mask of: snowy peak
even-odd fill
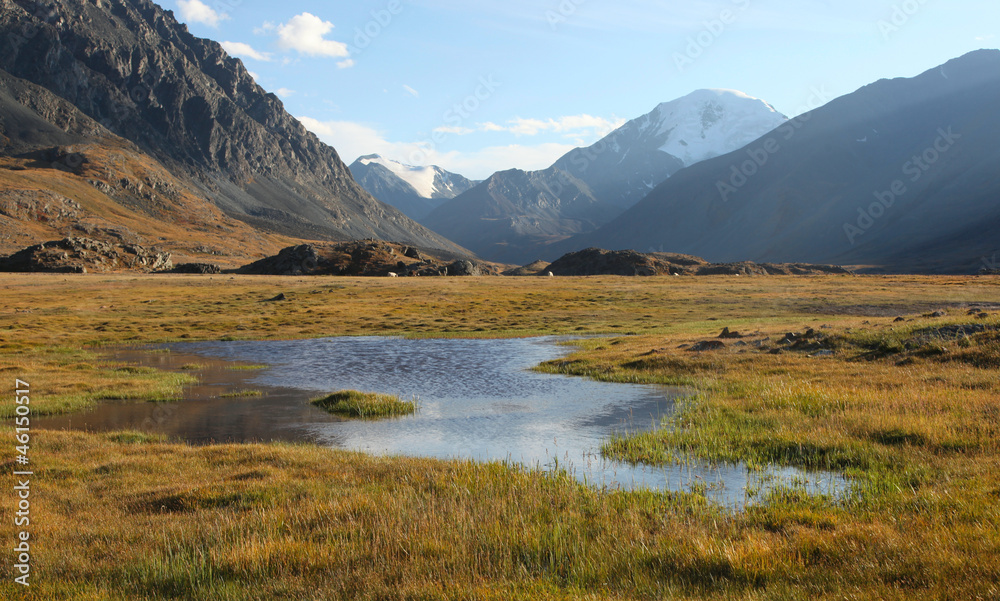
[[[699,162],[738,150],[782,125],[788,119],[767,103],[738,91],[714,89],[696,91],[676,100],[658,105],[651,112],[628,122],[592,146],[573,150],[557,162],[554,167],[568,172],[585,182],[602,202],[610,203],[624,210],[642,199],[654,188],[678,171]]]
[[[647,134],[652,133],[661,143],[660,150],[678,158],[687,166],[737,150],[776,128],[788,119],[764,101],[735,90],[713,89],[709,90],[699,90],[679,99],[659,105],[655,110],[645,117],[639,127]]]
[[[379,165],[385,168],[401,180],[413,188],[417,195],[422,198],[429,199],[443,198],[448,199],[453,198],[470,187],[469,180],[459,175],[451,173],[437,166],[413,166],[385,158],[377,154],[360,157],[356,163],[366,166]]]
[[[420,220],[443,202],[452,198],[473,187],[475,183],[458,174],[451,173],[436,166],[412,166],[374,154],[361,157],[350,166],[350,170],[357,182],[376,198],[399,209],[412,219]]]
[[[432,166],[417,167],[386,159],[376,154],[359,158],[359,162],[364,165],[378,164],[387,169],[412,187],[421,198],[433,198],[436,192],[435,181],[437,174],[437,168]]]

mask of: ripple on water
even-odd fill
[[[590,484],[609,487],[690,490],[694,485],[720,504],[739,507],[751,501],[745,492],[796,479],[805,482],[811,490],[832,494],[845,489],[845,481],[834,475],[776,469],[751,474],[742,466],[711,466],[699,461],[668,467],[633,466],[600,458],[601,443],[616,432],[649,430],[674,410],[674,400],[685,394],[684,390],[653,386],[608,383],[531,371],[536,364],[565,356],[570,350],[556,338],[496,340],[458,340],[355,337],[288,341],[194,343],[170,345],[171,353],[119,352],[119,358],[170,370],[196,362],[201,383],[188,391],[185,402],[173,405],[125,404],[104,405],[88,413],[44,420],[46,427],[87,429],[101,431],[131,428],[154,431],[193,442],[305,441],[376,454],[510,461],[547,468],[559,465]],[[345,388],[418,398],[420,410],[414,416],[375,422],[342,420],[310,406],[308,399]],[[259,397],[235,399],[219,398],[232,389],[255,389],[265,393]],[[268,370],[233,371],[231,362],[269,365]]]

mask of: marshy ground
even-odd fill
[[[36,414],[76,411],[112,398],[166,403],[179,397],[192,376],[105,362],[97,352],[106,345],[221,339],[262,339],[357,335],[509,337],[549,334],[603,334],[577,343],[577,353],[537,369],[612,381],[682,385],[694,390],[691,397],[658,432],[608,441],[604,453],[630,461],[657,463],[696,457],[755,465],[775,464],[836,471],[849,476],[853,489],[843,498],[807,496],[791,482],[738,514],[712,506],[696,487],[691,493],[597,492],[566,478],[495,464],[373,457],[301,445],[189,446],[138,433],[95,434],[35,431],[32,439],[34,585],[28,592],[13,584],[11,562],[0,564],[0,597],[41,599],[436,599],[689,598],[693,599],[998,598],[1000,586],[1000,277],[528,278],[379,279],[164,276],[0,275],[0,372],[31,383]],[[5,466],[13,472],[15,449],[13,442],[0,449]],[[0,541],[14,541],[15,527],[9,519],[0,524]],[[15,500],[11,492],[0,494],[0,508],[12,516]],[[0,409],[8,419],[15,407],[7,401]]]

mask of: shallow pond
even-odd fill
[[[133,429],[155,432],[192,442],[306,441],[337,448],[381,454],[510,461],[532,466],[565,468],[580,479],[597,486],[683,490],[696,486],[720,504],[739,507],[754,501],[746,492],[795,478],[818,492],[832,493],[843,484],[836,476],[785,469],[751,474],[742,466],[712,466],[695,460],[686,465],[654,468],[603,460],[599,446],[614,432],[648,430],[674,410],[674,403],[685,391],[661,387],[607,383],[530,371],[537,364],[562,357],[572,350],[555,338],[499,340],[421,340],[363,337],[289,341],[192,343],[168,346],[169,352],[121,351],[114,358],[136,364],[171,370],[186,369],[202,381],[188,390],[184,402],[169,404],[108,403],[89,412],[40,420],[39,427],[101,431]],[[345,389],[390,393],[419,400],[417,415],[381,421],[342,420],[312,406],[308,399]],[[227,397],[240,390],[259,390],[261,397]],[[241,370],[238,365],[265,364],[267,369]]]

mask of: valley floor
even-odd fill
[[[261,339],[359,335],[511,337],[550,334],[604,334],[578,342],[576,354],[537,369],[611,381],[687,385],[694,395],[655,433],[607,441],[606,455],[653,464],[696,456],[720,462],[772,463],[845,473],[853,487],[844,498],[813,497],[789,483],[741,514],[714,507],[696,486],[690,493],[598,492],[566,476],[541,474],[506,465],[374,457],[300,445],[238,445],[194,447],[135,432],[100,434],[34,431],[30,442],[32,587],[16,585],[11,551],[0,566],[0,597],[34,599],[830,599],[999,598],[1000,587],[1000,277],[417,278],[375,279],[202,276],[0,275],[0,369],[7,377],[0,458],[8,472],[17,470],[13,430],[15,378],[29,382],[35,415],[78,411],[111,398],[166,403],[179,396],[189,377],[110,363],[97,354],[101,346],[210,339]],[[15,547],[15,493],[10,485],[0,493],[0,545]]]

